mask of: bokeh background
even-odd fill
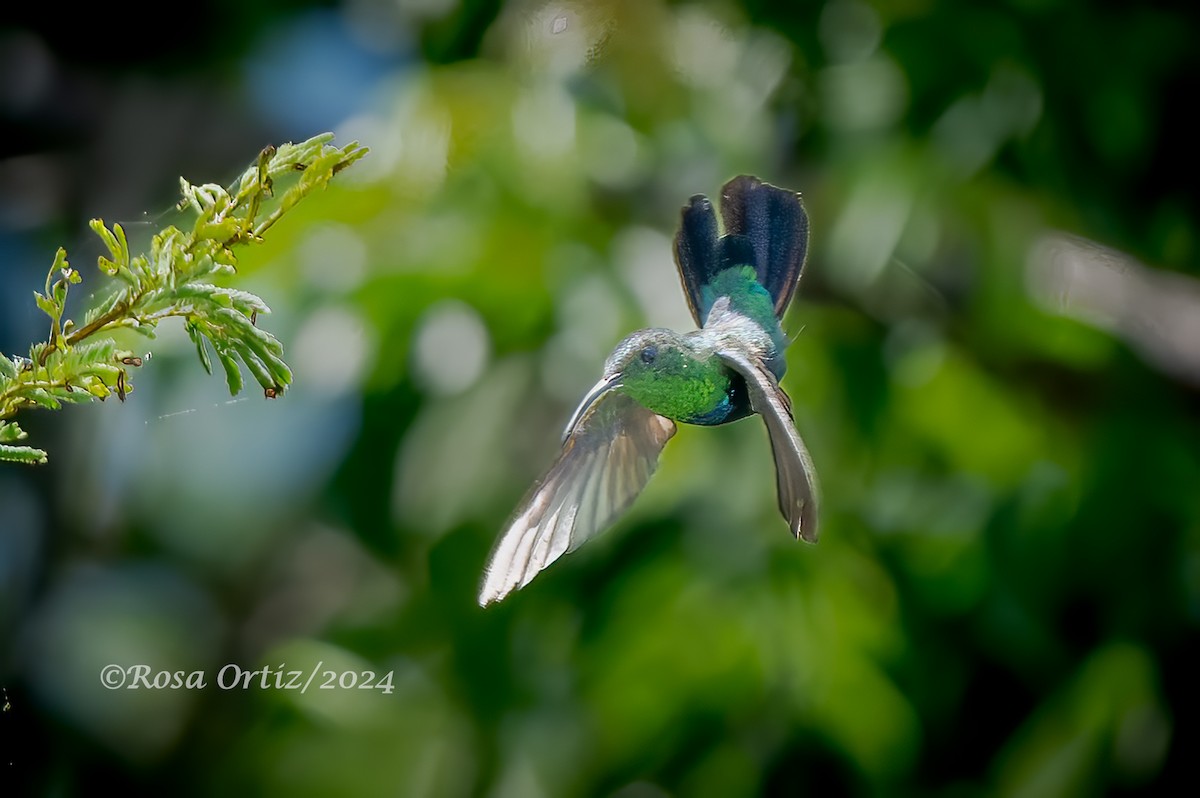
[[[1195,673],[1200,661],[1200,318],[1195,137],[1190,115],[1200,88],[1194,6],[1046,0],[974,3],[877,1],[664,3],[660,0],[353,0],[339,4],[207,2],[134,20],[104,3],[62,12],[40,3],[6,10],[0,40],[0,350],[18,354],[46,333],[31,298],[60,243],[99,291],[89,217],[124,222],[141,239],[171,221],[177,181],[229,182],[264,145],[332,130],[373,152],[244,254],[236,285],[263,294],[275,313],[259,322],[283,339],[297,382],[282,400],[230,399],[220,378],[205,376],[183,331],[165,328],[129,400],[20,417],[51,464],[0,468],[0,795],[96,794],[399,796],[1084,795],[1187,791],[1198,779]],[[785,383],[825,487],[820,545],[794,543],[777,511],[768,442],[758,421],[679,431],[649,488],[622,523],[496,607],[474,603],[486,556],[511,509],[554,455],[562,426],[614,343],[638,326],[691,327],[669,250],[681,203],[741,172],[802,191],[813,223],[809,262],[785,327],[795,336]],[[391,673],[394,690],[217,690],[220,667],[307,669]],[[107,663],[207,673],[206,690],[103,690],[98,676]]]

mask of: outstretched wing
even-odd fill
[[[643,489],[656,467],[661,451],[676,429],[674,422],[645,408],[624,394],[609,391],[594,400],[570,431],[559,457],[540,482],[526,495],[493,552],[478,599],[481,606],[498,600],[529,582],[536,574],[567,552],[573,550],[615,520]]]
[[[772,374],[763,363],[738,351],[723,350],[718,352],[721,361],[745,378],[751,408],[762,416],[767,427],[776,469],[778,495],[780,509],[795,536],[814,543],[818,540],[817,519],[818,490],[816,477],[810,456],[795,427],[791,414],[789,401]]]

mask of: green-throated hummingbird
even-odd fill
[[[625,338],[606,360],[602,379],[587,393],[567,425],[559,458],[524,499],[493,551],[478,601],[484,606],[527,584],[538,572],[612,523],[633,501],[652,475],[663,447],[676,431],[676,422],[710,426],[728,423],[758,412],[766,423],[775,463],[780,510],[797,538],[816,542],[817,488],[811,459],[793,423],[789,399],[778,384],[786,368],[784,351],[788,343],[780,322],[800,277],[807,251],[808,221],[799,193],[769,185],[752,176],[738,176],[723,186],[720,205],[725,234],[720,235],[712,202],[696,194],[682,209],[681,225],[674,242],[675,257],[690,310],[700,329],[682,334],[659,327],[637,331]]]

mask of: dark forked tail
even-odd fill
[[[682,210],[681,225],[675,239],[675,258],[691,311],[698,325],[702,325],[710,310],[711,298],[706,300],[703,288],[726,268],[749,265],[754,267],[759,283],[770,293],[777,317],[782,318],[797,284],[806,258],[808,238],[808,218],[798,193],[770,185],[752,176],[743,175],[731,179],[722,189],[720,206],[725,235],[719,235],[715,212],[709,198],[696,194]]]

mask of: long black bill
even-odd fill
[[[564,431],[562,442],[565,444],[589,409],[598,399],[610,390],[620,387],[620,375],[618,374],[600,380],[590,389],[574,412]]]

